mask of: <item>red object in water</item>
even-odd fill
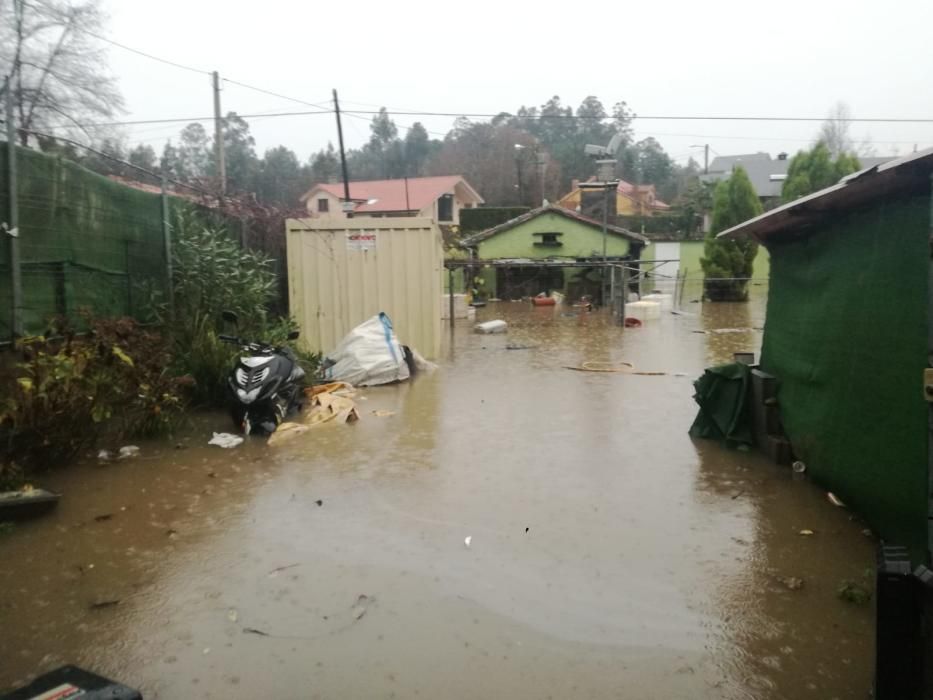
[[[534,306],[552,306],[556,304],[556,300],[552,297],[541,297],[537,296],[532,299]]]
[[[641,320],[633,317],[626,317],[624,320],[624,327],[631,328],[636,327],[640,327],[643,325]]]

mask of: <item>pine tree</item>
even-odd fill
[[[717,234],[762,213],[762,207],[745,170],[738,165],[728,179],[719,183],[714,193],[711,229],[705,240],[703,257],[700,262],[705,276],[704,287],[706,297],[712,301],[746,301],[748,295],[747,288],[758,246],[756,242],[748,238],[734,239],[719,239]]]
[[[787,177],[782,188],[782,198],[786,203],[837,183],[844,176],[862,168],[855,154],[842,152],[833,160],[832,153],[826,143],[820,141],[809,151],[802,151],[793,157],[789,166]]]

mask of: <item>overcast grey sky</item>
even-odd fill
[[[823,117],[837,100],[847,101],[855,117],[933,117],[933,57],[929,42],[933,3],[929,0],[772,2],[706,0],[600,3],[475,1],[471,2],[328,2],[164,0],[150,3],[103,0],[110,13],[109,37],[132,47],[308,102],[325,103],[336,86],[346,108],[494,113],[542,103],[555,93],[575,108],[586,95],[597,95],[607,107],[622,99],[642,115],[726,115]],[[691,153],[702,159],[694,144],[709,143],[714,154],[796,151],[812,140],[819,123],[638,120],[634,123],[637,138],[653,136],[682,163]],[[208,116],[213,108],[208,77],[161,64],[113,47],[109,53],[132,119]],[[259,152],[281,143],[294,150],[302,160],[337,137],[332,115],[249,119]],[[933,145],[933,124],[853,124],[853,137],[872,140],[877,156]],[[313,109],[225,83],[223,109],[246,113]],[[147,142],[158,148],[183,125],[148,125],[125,129],[130,143]],[[368,137],[368,117],[345,119],[347,146],[358,146]],[[420,118],[430,131],[442,134],[452,126],[452,117]],[[419,118],[398,116],[400,127]]]

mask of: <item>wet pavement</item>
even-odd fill
[[[182,443],[143,444],[141,457],[103,466],[90,462],[51,474],[42,483],[65,493],[57,513],[0,535],[0,692],[62,663],[76,663],[142,689],[146,698],[761,698],[866,698],[872,677],[873,609],[838,601],[835,591],[844,579],[864,581],[874,562],[874,545],[846,510],[831,506],[819,488],[754,454],[732,451],[686,435],[696,411],[690,382],[710,363],[730,360],[733,352],[759,349],[761,332],[694,332],[763,326],[763,299],[746,304],[693,305],[637,330],[612,327],[602,315],[500,302],[481,310],[479,321],[502,317],[511,323],[509,335],[477,336],[461,321],[437,371],[404,385],[363,390],[358,424],[325,426],[272,448],[257,439],[230,451],[205,446],[211,430],[227,430],[223,416],[202,417]],[[622,361],[652,375],[574,372],[564,367]],[[789,577],[803,579],[798,591],[781,582]]]

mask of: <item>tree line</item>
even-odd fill
[[[616,135],[620,137],[614,175],[636,184],[653,184],[660,199],[679,206],[686,231],[692,230],[712,206],[713,192],[698,182],[699,167],[692,158],[684,167],[674,162],[654,137],[636,140],[632,126],[635,114],[625,101],[615,101],[609,109],[597,96],[587,96],[575,108],[554,95],[539,106],[523,106],[482,122],[460,117],[445,134],[431,134],[422,123],[397,124],[384,107],[370,120],[368,141],[346,153],[351,180],[459,174],[465,176],[490,205],[540,205],[544,199],[553,201],[570,190],[573,179],[583,180],[595,174],[597,163],[583,152],[586,144],[605,145]],[[163,170],[171,179],[213,190],[218,187],[212,134],[198,121],[187,125],[158,151],[147,143],[129,147],[117,132],[103,136],[82,125],[124,113],[122,98],[94,36],[104,31],[100,0],[0,0],[0,74],[9,76],[20,142],[77,160],[99,173],[135,176],[119,160],[147,170]],[[304,160],[283,144],[259,154],[247,121],[230,111],[223,120],[228,193],[253,196],[260,203],[288,209],[299,206],[300,196],[314,183],[340,179],[339,155],[331,142]],[[785,199],[811,191],[856,168],[848,107],[839,103],[817,134],[821,147],[794,157],[784,189]],[[66,141],[41,134],[66,134],[92,144],[101,154],[76,149]]]

